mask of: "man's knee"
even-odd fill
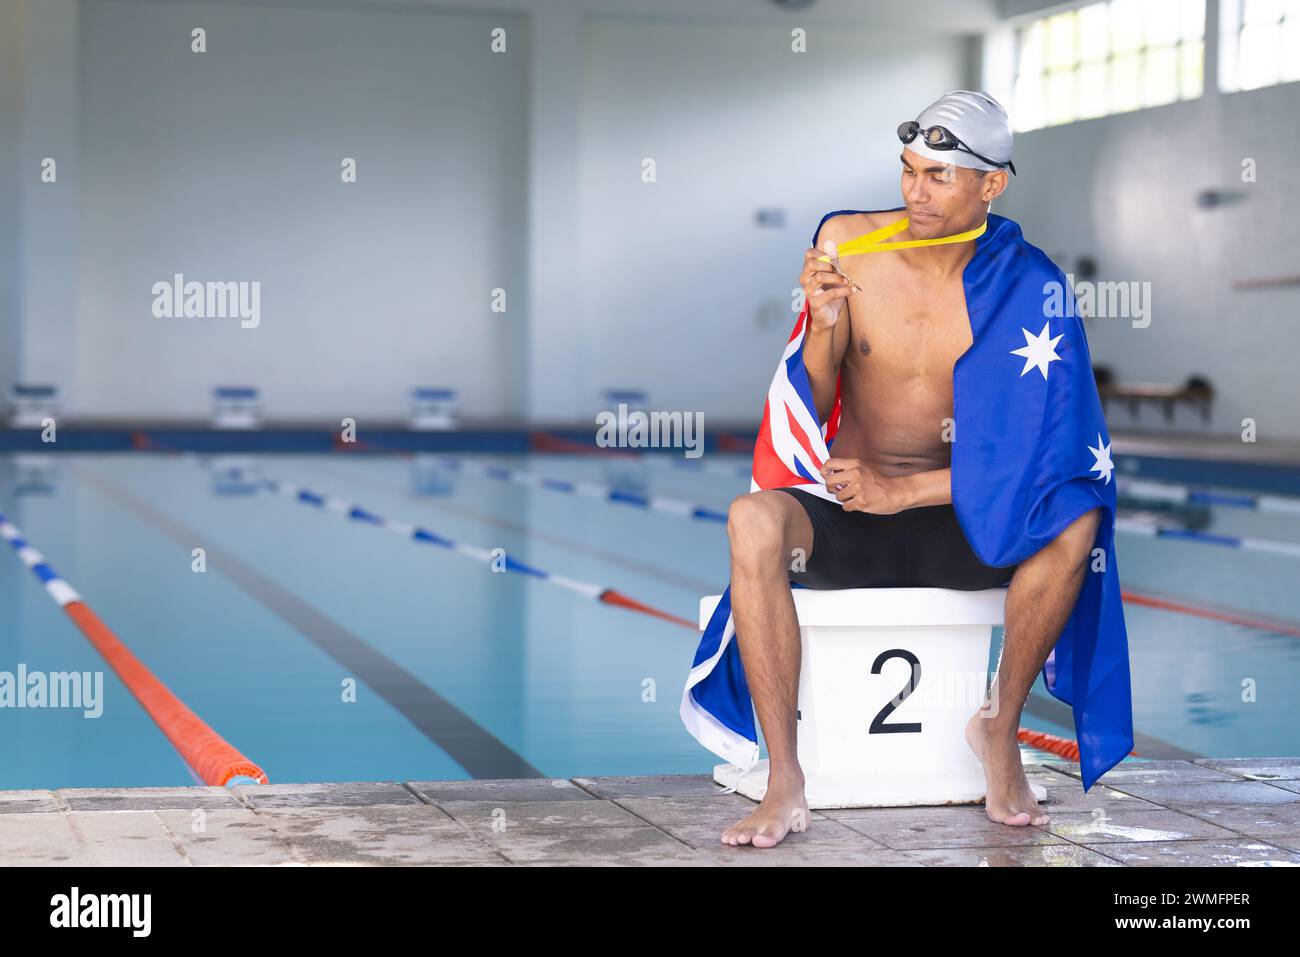
[[[1087,566],[1095,542],[1101,516],[1100,506],[1079,516],[1058,535],[1049,546],[1052,552],[1062,561],[1066,562],[1072,570],[1077,571]]]
[[[772,496],[784,496],[783,492],[761,491],[740,496],[731,503],[728,512],[727,530],[734,558],[766,564],[779,562],[784,544],[786,520],[782,502]]]

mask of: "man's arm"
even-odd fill
[[[825,424],[833,408],[839,371],[846,351],[849,339],[849,320],[843,316],[831,329],[821,328],[817,322],[810,322],[803,349],[803,362],[809,378],[813,397],[820,421]]]
[[[885,476],[859,459],[838,459],[832,457],[824,463],[821,471],[827,490],[849,511],[861,511],[880,514],[891,514],[908,509],[925,506],[947,504],[951,502],[951,468],[945,468],[898,476]]]
[[[899,479],[904,485],[909,508],[946,504],[951,503],[951,467],[934,469],[912,474]]]
[[[839,371],[851,336],[845,284],[828,264],[819,263],[814,260],[825,252],[821,247],[834,240],[833,228],[827,229],[837,217],[833,217],[817,229],[813,248],[805,253],[804,271],[799,279],[809,302],[809,324],[803,347],[803,362],[808,375],[814,402],[820,421],[825,424],[833,408]],[[824,231],[829,233],[824,243],[821,235]]]

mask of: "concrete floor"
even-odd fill
[[[1115,769],[1085,797],[1074,764],[1060,763],[1031,767],[1031,779],[1048,788],[1049,825],[1016,829],[989,822],[980,806],[816,811],[808,830],[770,851],[719,845],[718,833],[754,806],[747,798],[721,792],[707,776],[288,784],[238,788],[77,789],[0,792],[0,863],[7,865],[131,865],[154,866],[271,865],[750,865],[1025,866],[1300,865],[1300,758],[1139,762]]]

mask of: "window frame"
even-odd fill
[[[1153,45],[1148,42],[1147,32],[1144,28],[1135,47],[1116,52],[1109,14],[1115,0],[1089,0],[1074,5],[1035,15],[1011,24],[1013,67],[1011,78],[1013,122],[1025,114],[1022,85],[1028,75],[1022,68],[1027,32],[1041,23],[1044,33],[1042,62],[1035,78],[1040,104],[1033,126],[1014,125],[1017,133],[1063,126],[1078,122],[1195,100],[1206,94],[1206,48],[1209,41],[1209,3],[1202,2],[1201,27],[1198,35],[1183,36],[1182,21],[1172,43]],[[1172,51],[1175,71],[1175,96],[1160,103],[1145,103],[1144,74],[1138,75],[1136,103],[1128,107],[1113,110],[1109,87],[1113,64],[1119,56],[1135,58],[1140,70],[1144,70],[1149,52]],[[1079,12],[1092,7],[1107,7],[1106,45],[1103,57],[1084,60],[1080,48]],[[1100,65],[1109,85],[1104,110],[1083,115],[1079,115],[1079,78],[1082,68]],[[1074,48],[1068,69],[1053,69],[1047,55],[1052,19],[1065,15],[1073,15]],[[1049,107],[1050,99],[1048,94],[1052,76],[1069,73],[1074,102],[1069,119],[1054,119]],[[1185,50],[1199,44],[1200,81],[1195,95],[1186,95],[1184,73]],[[1224,6],[1234,0],[1219,0]]]

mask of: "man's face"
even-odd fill
[[[919,238],[932,238],[955,234],[977,226],[985,219],[990,201],[1005,188],[1007,175],[1003,170],[989,171],[981,178],[974,169],[937,162],[904,147],[901,156],[901,192],[910,220],[910,233]]]

